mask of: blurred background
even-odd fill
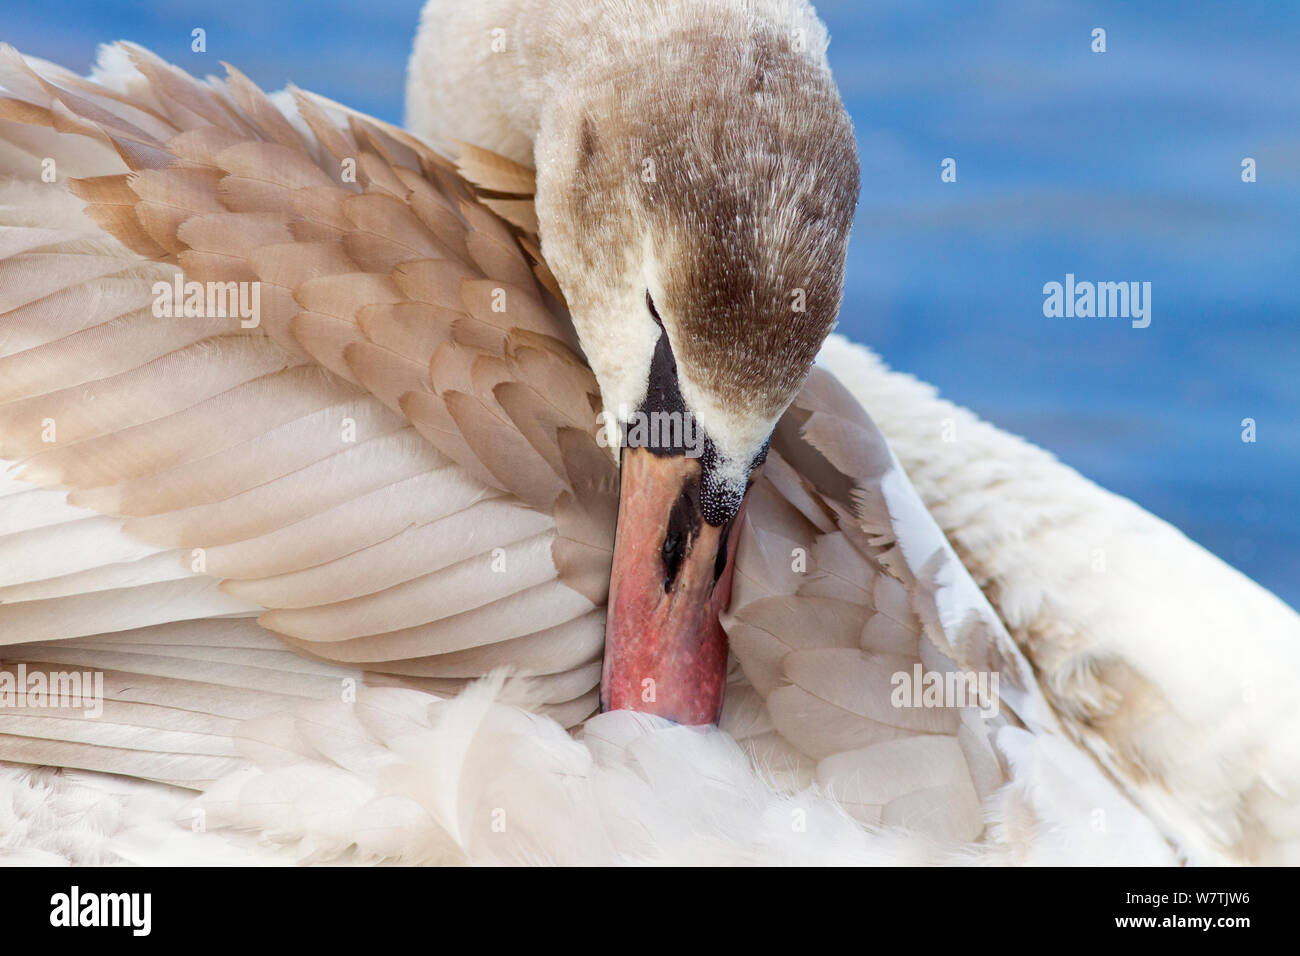
[[[832,34],[830,57],[861,143],[863,181],[840,329],[984,417],[1049,449],[1091,478],[1151,510],[1300,608],[1300,4],[1289,0],[1144,0],[1140,2],[824,0],[816,5]],[[25,52],[86,72],[103,40],[132,39],[195,74],[218,72],[228,60],[269,91],[291,81],[393,122],[401,121],[405,64],[422,0],[141,0],[5,0],[0,37]],[[1126,319],[1045,318],[1042,286],[1070,274],[1089,281],[1144,281],[1152,283],[1151,327],[1134,330]],[[190,30],[206,29],[207,53],[190,52]],[[1257,182],[1241,181],[1243,158],[1256,160]],[[944,158],[956,160],[956,183],[939,179]],[[1092,52],[1092,30],[1106,30],[1106,53]],[[1241,441],[1245,417],[1256,421],[1257,442]]]

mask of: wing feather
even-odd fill
[[[290,672],[308,672],[323,657],[371,668],[371,681],[445,681],[447,690],[502,665],[539,677],[536,705],[576,723],[594,708],[603,618],[590,598],[590,558],[557,563],[557,498],[572,493],[560,429],[594,429],[593,385],[564,314],[552,311],[514,228],[482,204],[452,163],[404,133],[297,90],[293,120],[233,69],[224,81],[197,81],[138,47],[127,47],[136,75],[117,92],[7,52],[0,56],[0,136],[17,147],[14,176],[35,177],[27,146],[38,143],[85,178],[50,188],[14,182],[0,191],[0,450],[28,489],[0,499],[0,638],[8,649],[40,647],[42,667],[71,662],[130,670],[100,646],[143,629],[185,628],[233,614],[259,616],[240,625],[275,634]],[[60,723],[13,723],[9,753],[172,780],[197,780],[205,753],[199,743],[158,738],[158,755],[144,754],[146,719],[115,704],[120,730],[101,736]],[[247,283],[259,282],[261,313],[248,329],[235,317],[156,315],[155,282]],[[159,669],[140,650],[136,669],[182,696],[195,690],[180,671]],[[459,338],[470,344],[455,375],[435,374],[435,358]],[[612,512],[585,510],[590,539],[612,536]],[[232,671],[231,682],[258,688],[256,673]]]

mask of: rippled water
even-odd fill
[[[832,33],[831,58],[861,141],[863,183],[841,329],[996,423],[1035,440],[1098,482],[1139,502],[1300,607],[1300,60],[1300,5],[1290,1],[1081,3],[1026,0],[999,3],[842,0],[817,4]],[[88,0],[5,0],[0,37],[25,51],[85,70],[99,40],[131,38],[195,73],[218,72],[225,59],[271,90],[290,80],[391,120],[400,120],[403,72],[420,0],[366,3],[181,0],[123,3]],[[1143,330],[1122,319],[1044,318],[1042,286],[1069,273],[1081,280],[1151,282],[1152,322]],[[208,53],[190,53],[190,29],[207,30]],[[1241,182],[1242,158],[1256,159],[1258,182]],[[1091,52],[1091,32],[1106,29],[1107,53]],[[940,182],[940,162],[955,159],[957,181]],[[1256,420],[1257,442],[1240,441],[1244,418]]]

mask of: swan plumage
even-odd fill
[[[1293,611],[1157,519],[834,336],[780,424],[740,536],[728,626],[735,658],[720,730],[675,728],[650,716],[594,713],[618,477],[615,462],[592,436],[601,389],[580,356],[532,203],[537,181],[515,132],[528,126],[463,99],[468,124],[407,133],[297,90],[268,99],[240,74],[199,83],[137,47],[110,46],[92,80],[0,50],[0,203],[0,456],[17,464],[0,478],[0,630],[3,665],[104,671],[105,715],[96,722],[31,710],[0,714],[0,759],[73,771],[6,770],[12,793],[52,812],[108,785],[123,811],[77,846],[35,833],[24,851],[78,858],[241,852],[283,859],[402,859],[436,862],[790,861],[1283,861],[1297,851],[1300,738],[1287,680],[1300,649]],[[187,278],[262,282],[262,325],[152,314],[153,284]],[[889,707],[890,677],[913,667],[999,674],[998,712],[985,718],[976,704],[912,710]],[[204,792],[180,813],[217,832],[183,837],[156,824],[179,804],[160,784],[105,784],[105,772]],[[756,1],[745,9],[806,22],[806,4]],[[228,828],[256,829],[282,845],[276,852],[241,846]],[[55,184],[37,181],[44,156],[63,170]],[[436,1],[426,11],[424,33],[450,14]]]

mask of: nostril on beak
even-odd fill
[[[692,488],[688,487],[677,499],[670,513],[661,550],[661,556],[664,568],[664,593],[671,591],[693,538],[698,530],[700,519],[696,500],[692,493]]]
[[[684,539],[670,531],[665,538],[662,548],[662,558],[665,570],[664,579],[664,589],[666,593],[670,591],[680,569],[681,563],[684,556],[686,543]]]

